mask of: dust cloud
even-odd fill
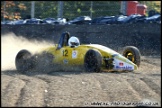
[[[23,49],[27,49],[28,50],[32,53],[33,53],[39,50],[39,49],[53,45],[53,43],[45,41],[31,40],[29,40],[21,36],[18,37],[13,34],[14,33],[10,33],[6,35],[2,35],[1,38],[1,71],[8,70],[12,70],[16,69],[15,64],[15,58],[18,52]]]

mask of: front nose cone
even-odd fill
[[[137,71],[138,67],[135,63],[134,68],[135,71],[136,69]]]

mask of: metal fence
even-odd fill
[[[79,16],[89,16],[92,18],[103,16],[106,16],[117,15],[121,14],[122,1],[1,1],[1,20],[4,19],[9,19],[20,18],[24,19],[29,18],[45,18],[50,17],[57,18],[59,17],[71,19],[75,18]],[[153,9],[153,6],[149,6],[148,8],[147,6],[146,14],[149,10]],[[148,1],[147,2],[143,1],[141,2],[143,3],[147,3]],[[159,7],[161,11],[161,6],[159,3],[160,6]],[[154,4],[152,3],[152,5],[156,5]]]

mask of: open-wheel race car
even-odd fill
[[[76,70],[80,69],[81,71],[90,72],[94,72],[109,71],[107,72],[114,71],[132,71],[137,70],[140,65],[140,61],[141,55],[139,49],[134,46],[128,46],[124,47],[123,53],[121,54],[105,46],[97,44],[80,44],[78,38],[71,36],[68,32],[64,32],[61,36],[59,41],[58,44],[55,44],[47,48],[42,49],[36,53],[34,54],[25,49],[20,50],[17,54],[15,60],[16,69],[21,72],[24,72],[32,70],[36,70],[38,69],[42,71],[46,71],[51,68],[51,71],[65,71]]]

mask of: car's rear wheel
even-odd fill
[[[101,53],[97,50],[91,49],[90,50],[89,49],[85,55],[84,62],[84,64],[85,70],[89,72],[100,72],[101,71],[102,59]]]
[[[124,46],[123,56],[124,56],[134,63],[139,67],[140,66],[141,58],[141,54],[138,48],[134,46],[126,46],[125,48]]]
[[[21,50],[21,52],[20,50],[16,56],[15,62],[16,68],[18,71],[23,72],[27,71],[33,68],[34,67],[31,53],[27,50]]]

